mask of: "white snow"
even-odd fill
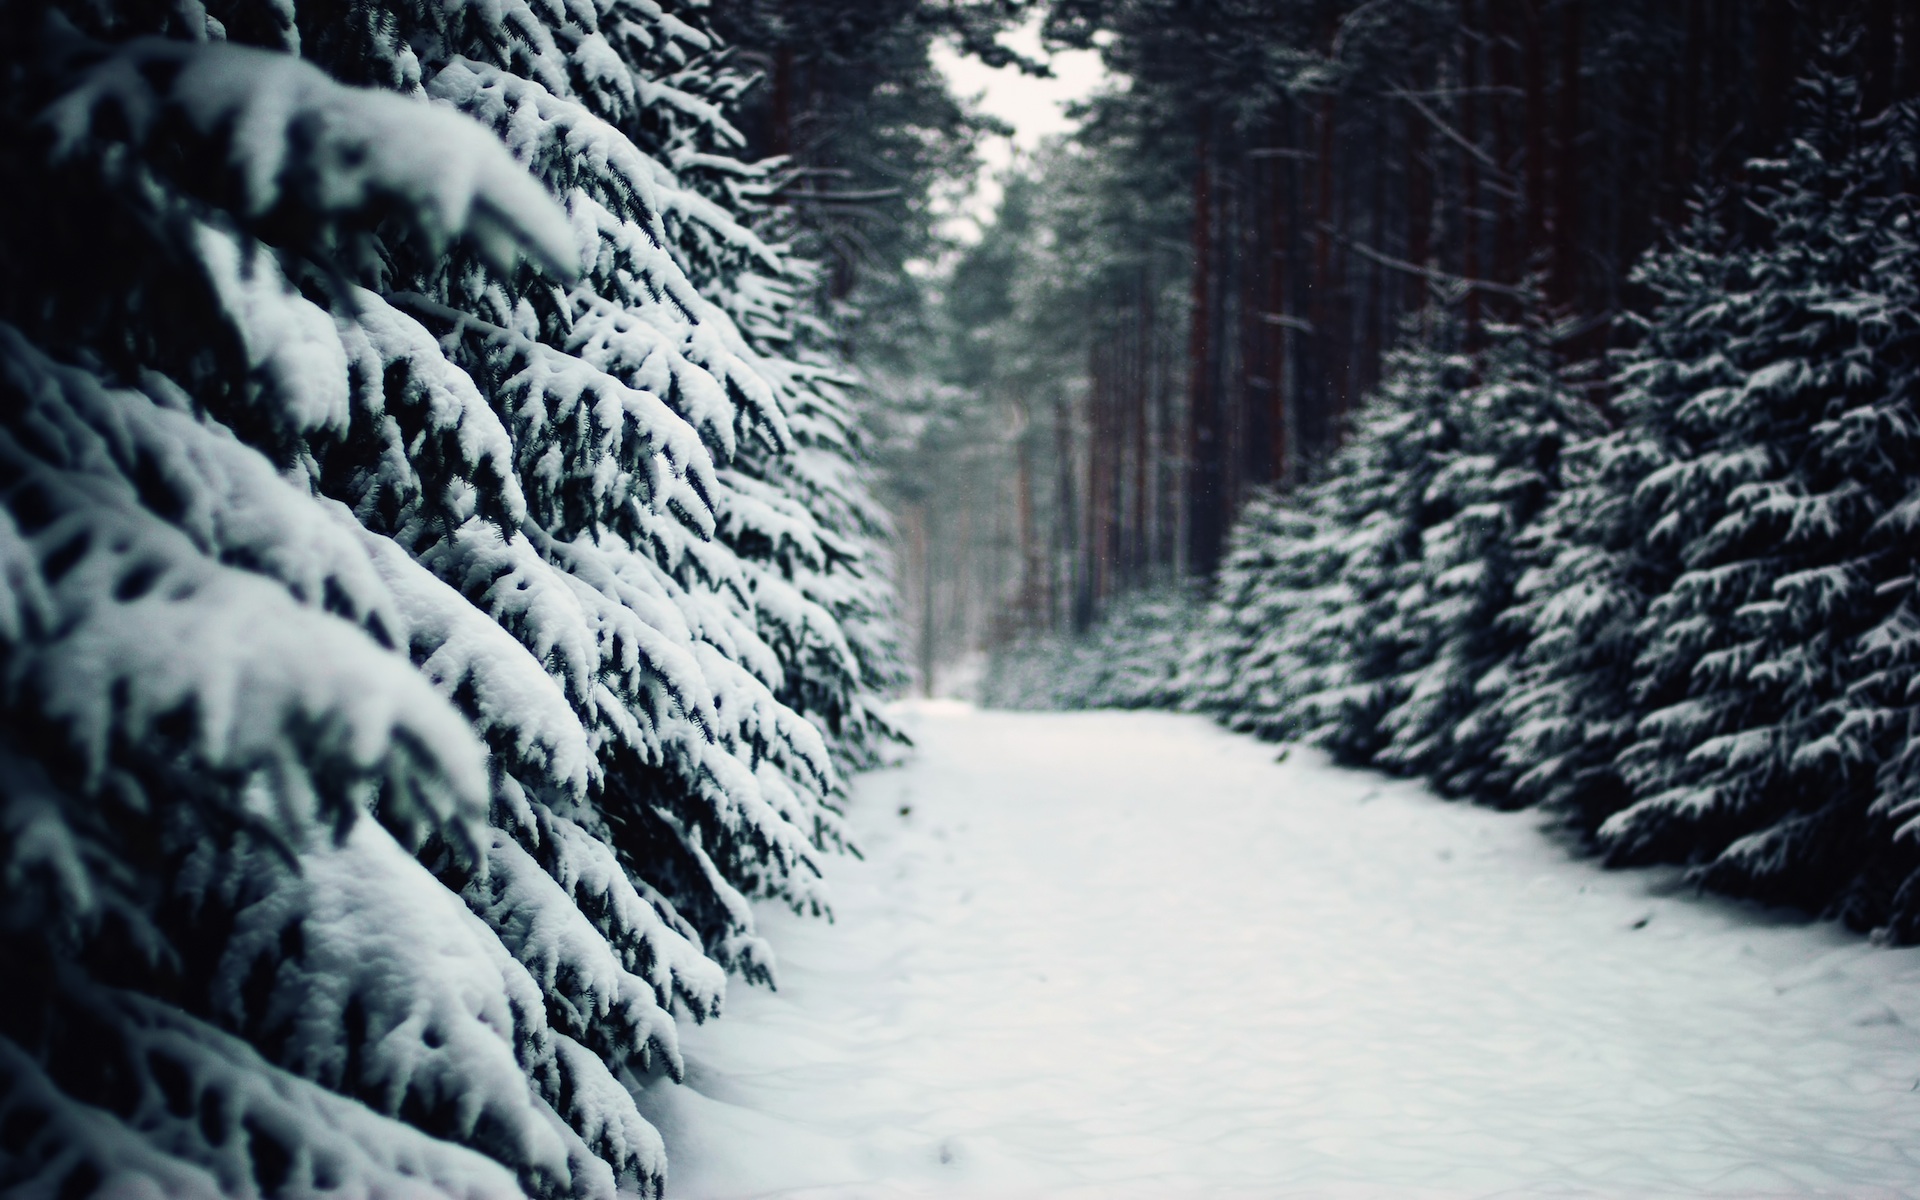
[[[827,861],[837,924],[762,908],[760,926],[780,952],[780,992],[735,985],[722,1020],[681,1031],[688,1083],[653,1085],[642,1106],[667,1138],[670,1197],[1036,1197],[1906,1195],[1920,1183],[1920,951],[1880,949],[1837,929],[1693,895],[1671,872],[1610,873],[1570,856],[1539,830],[1540,818],[1444,803],[1415,783],[1335,769],[1307,751],[1275,764],[1275,749],[1186,717],[1157,714],[1006,714],[932,701],[904,714],[922,749],[908,766],[867,776],[856,785],[849,823],[867,858]]]
[[[366,213],[381,200],[393,201],[435,245],[464,233],[492,266],[508,272],[523,253],[554,276],[569,280],[580,268],[565,212],[490,133],[468,117],[384,90],[341,86],[312,64],[287,54],[244,46],[144,36],[107,49],[72,40],[64,49],[78,78],[40,117],[55,139],[55,159],[70,157],[101,136],[102,114],[112,111],[134,144],[178,134],[163,118],[181,118],[197,137],[212,139],[242,188],[244,217],[261,218],[290,198],[306,213],[335,217]]]

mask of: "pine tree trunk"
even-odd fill
[[[1465,304],[1466,338],[1469,346],[1477,345],[1482,316],[1480,290],[1476,285],[1481,276],[1481,232],[1477,216],[1480,199],[1479,162],[1474,152],[1461,154],[1462,194],[1460,217],[1463,254],[1462,274],[1468,282]],[[1457,123],[1462,139],[1476,150],[1479,144],[1477,90],[1479,86],[1478,64],[1473,32],[1474,8],[1472,0],[1459,0],[1462,84]]]
[[[1404,115],[1406,150],[1406,257],[1409,263],[1424,270],[1431,266],[1434,195],[1434,182],[1429,150],[1427,123],[1422,115],[1406,107]],[[1418,291],[1415,307],[1424,307],[1428,296],[1428,288],[1424,279],[1417,279],[1414,285]]]
[[[1335,126],[1337,114],[1335,98],[1330,92],[1322,97],[1317,118],[1315,259],[1310,312],[1313,352],[1313,384],[1320,395],[1315,414],[1315,453],[1324,453],[1332,448],[1344,402],[1343,388],[1335,381],[1342,365],[1336,339],[1336,316],[1333,267]]]
[[[1760,0],[1758,7],[1759,24],[1755,64],[1755,81],[1757,90],[1756,135],[1751,148],[1757,154],[1772,154],[1776,149],[1790,111],[1794,68],[1793,48],[1794,12],[1791,0]]]
[[[1364,397],[1378,380],[1378,367],[1388,330],[1395,316],[1390,307],[1389,286],[1383,267],[1378,261],[1368,259],[1365,266],[1365,305],[1362,311],[1360,352],[1357,358],[1353,391]],[[1389,192],[1386,160],[1383,155],[1370,163],[1373,178],[1368,216],[1368,242],[1376,247],[1384,245]],[[1376,109],[1373,116],[1374,145],[1387,145],[1390,134],[1389,113]]]
[[[1188,567],[1192,575],[1210,577],[1217,566],[1221,541],[1221,451],[1217,392],[1214,386],[1215,346],[1215,282],[1213,154],[1210,130],[1204,123],[1199,138],[1193,198],[1194,215],[1192,236],[1193,266],[1188,362],[1189,481],[1188,488]]]
[[[1661,179],[1664,190],[1662,216],[1671,225],[1683,218],[1687,186],[1693,177],[1697,150],[1697,105],[1702,65],[1704,31],[1703,0],[1686,0],[1685,35],[1684,51],[1667,83],[1667,98]]]
[[[1020,551],[1021,577],[1018,605],[1018,622],[1021,633],[1037,629],[1042,608],[1045,575],[1042,552],[1037,535],[1034,492],[1032,432],[1029,415],[1017,440],[1016,473],[1016,515]],[[1028,410],[1024,403],[1020,406],[1024,415]]]
[[[1095,338],[1090,347],[1088,406],[1089,444],[1087,517],[1088,525],[1086,554],[1089,580],[1086,620],[1091,621],[1112,590],[1110,548],[1113,518],[1112,488],[1115,442],[1113,414],[1113,346],[1106,338]]]
[[[1488,71],[1492,94],[1487,107],[1492,127],[1494,161],[1504,175],[1494,181],[1493,210],[1493,279],[1506,284],[1522,276],[1526,251],[1516,209],[1525,201],[1504,173],[1511,167],[1515,148],[1510,96],[1518,89],[1510,25],[1511,8],[1515,0],[1487,0]]]
[[[1127,557],[1130,581],[1136,584],[1144,579],[1151,554],[1149,535],[1148,459],[1150,451],[1148,418],[1152,327],[1151,282],[1143,267],[1133,307],[1134,338],[1129,391],[1132,431],[1132,474],[1130,534]]]
[[[1079,629],[1084,574],[1080,558],[1080,512],[1078,476],[1075,466],[1072,406],[1064,397],[1055,402],[1054,423],[1056,465],[1057,531],[1059,542],[1056,571],[1060,577],[1061,597],[1065,611],[1055,613],[1055,620],[1071,628]]]
[[[1524,94],[1525,212],[1525,239],[1528,272],[1535,270],[1548,252],[1548,105],[1546,91],[1546,50],[1542,26],[1541,0],[1520,0],[1523,10],[1522,35],[1523,52],[1522,85]]]
[[[1581,218],[1580,75],[1584,0],[1566,0],[1563,10],[1560,105],[1558,138],[1557,199],[1554,223],[1555,248],[1553,298],[1561,307],[1571,309],[1577,304]]]
[[[1235,186],[1232,223],[1234,256],[1234,309],[1236,332],[1236,393],[1234,399],[1234,438],[1228,516],[1238,511],[1248,490],[1265,482],[1268,472],[1266,456],[1271,440],[1266,427],[1265,379],[1261,367],[1264,258],[1261,252],[1262,226],[1258,218],[1260,160],[1243,155]]]
[[[918,580],[918,598],[916,628],[916,657],[923,696],[931,698],[933,694],[936,651],[935,638],[934,574],[929,523],[929,513],[925,504],[915,504],[908,509],[909,544],[914,577]]]
[[[784,157],[792,154],[794,50],[784,45],[775,50],[771,84],[769,146],[772,156]]]
[[[1275,319],[1262,322],[1262,368],[1268,379],[1266,391],[1269,479],[1279,484],[1292,476],[1289,454],[1286,354],[1288,331],[1285,323],[1288,311],[1286,229],[1281,198],[1282,159],[1275,159],[1267,172],[1268,187],[1260,202],[1266,221],[1263,258],[1265,291],[1261,314]]]

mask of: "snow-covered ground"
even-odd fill
[[[782,959],[779,993],[733,985],[726,1016],[685,1036],[689,1082],[648,1093],[672,1154],[669,1197],[1070,1197],[1920,1195],[1920,955],[1693,895],[1668,872],[1604,873],[1546,839],[1537,819],[1441,802],[1415,784],[1338,770],[1303,752],[1276,764],[1273,749],[1188,718],[1157,714],[1001,714],[936,702],[909,713],[922,749],[908,766],[863,779],[850,814],[867,858],[831,863],[837,924],[762,912]]]

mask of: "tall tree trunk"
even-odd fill
[[[793,154],[793,115],[794,53],[792,47],[783,45],[775,49],[771,84],[769,148],[774,156],[784,157]]]
[[[1665,190],[1664,217],[1669,224],[1677,224],[1684,215],[1684,201],[1695,172],[1698,149],[1698,97],[1702,81],[1705,28],[1704,0],[1685,0],[1685,40],[1683,53],[1667,84],[1667,126],[1663,152],[1662,183]]]
[[[1406,149],[1405,179],[1406,183],[1406,257],[1409,263],[1424,270],[1431,266],[1434,198],[1433,166],[1429,156],[1428,128],[1425,116],[1403,108]],[[1425,307],[1430,292],[1424,278],[1416,277],[1414,284],[1416,291],[1415,307]]]
[[[1090,346],[1088,406],[1089,449],[1086,553],[1089,577],[1089,621],[1096,615],[1111,591],[1114,459],[1116,437],[1114,430],[1114,347],[1110,340],[1097,336]]]
[[[1459,0],[1462,87],[1459,103],[1458,129],[1469,149],[1461,154],[1462,194],[1460,217],[1463,257],[1462,274],[1469,282],[1465,298],[1466,337],[1469,347],[1478,344],[1481,321],[1481,293],[1477,286],[1482,270],[1480,254],[1482,233],[1477,214],[1480,203],[1479,161],[1475,152],[1479,147],[1477,90],[1479,85],[1473,0]]]
[[[1211,576],[1217,566],[1223,531],[1221,517],[1221,443],[1217,391],[1214,385],[1215,333],[1215,280],[1213,150],[1210,128],[1204,123],[1199,137],[1193,199],[1194,219],[1192,234],[1193,268],[1188,360],[1189,476],[1188,497],[1188,566],[1196,576]]]
[[[1487,0],[1488,73],[1491,91],[1487,107],[1492,129],[1493,157],[1502,175],[1493,182],[1493,279],[1511,283],[1524,273],[1525,246],[1517,209],[1525,199],[1517,193],[1509,174],[1515,156],[1512,96],[1519,86],[1514,58],[1511,13],[1514,0]]]
[[[1578,303],[1581,210],[1582,150],[1580,143],[1581,94],[1580,90],[1581,52],[1584,0],[1566,0],[1562,10],[1561,79],[1554,229],[1555,252],[1552,294],[1557,304],[1570,309]]]
[[[1538,270],[1548,252],[1548,103],[1546,91],[1547,53],[1542,25],[1541,0],[1519,0],[1522,8],[1522,85],[1524,94],[1525,214],[1525,237],[1528,272]]]
[[[1150,350],[1150,399],[1153,409],[1153,442],[1155,450],[1150,482],[1153,489],[1154,564],[1169,575],[1181,566],[1180,536],[1183,525],[1181,509],[1185,472],[1173,387],[1173,366],[1179,351],[1168,330],[1162,328],[1157,317],[1156,294],[1148,293],[1149,327],[1153,340]]]
[[[913,574],[918,580],[918,597],[916,629],[916,658],[922,694],[929,698],[933,695],[936,654],[936,639],[934,593],[935,583],[928,508],[924,503],[911,505],[907,512],[910,553],[913,559]]]
[[[1083,627],[1083,600],[1086,580],[1081,559],[1080,533],[1081,511],[1075,456],[1072,406],[1064,396],[1056,401],[1054,417],[1059,550],[1057,559],[1065,611],[1061,616],[1068,627],[1077,631]]]
[[[1132,436],[1131,534],[1127,556],[1130,582],[1141,583],[1151,557],[1148,460],[1150,452],[1148,419],[1149,393],[1152,367],[1151,356],[1152,323],[1151,282],[1143,267],[1133,308],[1134,336],[1130,393]]]
[[[1021,577],[1017,619],[1022,633],[1038,628],[1045,583],[1043,557],[1036,527],[1032,434],[1030,412],[1024,400],[1020,406],[1022,430],[1017,440],[1016,485],[1016,501]]]
[[[1282,198],[1283,159],[1274,159],[1267,174],[1268,187],[1261,200],[1267,224],[1264,241],[1264,268],[1265,290],[1261,314],[1275,319],[1263,322],[1263,368],[1268,377],[1266,422],[1269,442],[1267,453],[1273,482],[1284,483],[1292,477],[1287,386],[1287,340],[1289,331],[1285,322],[1289,319],[1287,228]]]
[[[1378,382],[1378,366],[1388,327],[1397,315],[1390,311],[1389,286],[1382,264],[1374,260],[1367,260],[1364,267],[1365,306],[1361,311],[1360,352],[1356,360],[1352,388],[1355,394],[1365,396]],[[1367,161],[1372,175],[1367,237],[1369,244],[1378,247],[1384,244],[1389,194],[1387,156],[1371,156]],[[1375,108],[1372,119],[1373,144],[1387,146],[1390,135],[1390,115],[1386,110]]]
[[[1314,417],[1316,454],[1330,450],[1336,436],[1344,403],[1343,385],[1337,380],[1343,367],[1338,337],[1333,251],[1335,229],[1334,196],[1336,98],[1330,91],[1322,96],[1318,110],[1315,173],[1316,234],[1310,315],[1314,386],[1320,393]]]
[[[1795,19],[1792,0],[1759,0],[1755,69],[1757,94],[1755,139],[1750,149],[1757,154],[1770,154],[1776,149],[1785,128],[1790,108],[1794,73],[1793,40]]]
[[[1236,435],[1229,516],[1238,509],[1249,489],[1265,484],[1271,471],[1267,458],[1272,439],[1267,424],[1270,409],[1265,396],[1269,383],[1264,365],[1264,278],[1267,265],[1263,247],[1265,227],[1261,219],[1263,159],[1245,156],[1238,174],[1233,224],[1236,265],[1234,305],[1237,341]]]

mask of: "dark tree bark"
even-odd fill
[[[1219,398],[1215,384],[1215,196],[1212,136],[1205,125],[1200,132],[1194,181],[1193,266],[1188,362],[1189,483],[1188,492],[1188,565],[1194,575],[1210,577],[1217,567],[1224,531],[1221,429],[1219,425]]]
[[[1759,28],[1756,47],[1755,74],[1757,101],[1755,108],[1755,137],[1751,147],[1755,153],[1771,153],[1778,143],[1790,111],[1795,62],[1793,51],[1794,15],[1792,0],[1760,0],[1758,7]]]
[[[1547,53],[1542,25],[1541,0],[1519,0],[1522,8],[1522,84],[1524,96],[1524,123],[1525,185],[1524,212],[1526,252],[1529,270],[1535,270],[1548,252],[1548,104],[1546,91]]]
[[[1492,92],[1487,108],[1491,123],[1494,161],[1502,174],[1491,182],[1493,221],[1493,279],[1510,283],[1522,275],[1527,251],[1518,211],[1525,200],[1511,178],[1515,155],[1512,94],[1519,88],[1515,58],[1516,39],[1512,19],[1513,0],[1486,0],[1486,35],[1488,42],[1488,71]]]
[[[1132,313],[1134,318],[1132,367],[1129,391],[1131,427],[1131,461],[1132,473],[1130,527],[1127,558],[1130,584],[1142,582],[1152,558],[1150,531],[1149,456],[1151,451],[1149,427],[1149,393],[1152,371],[1153,312],[1151,302],[1152,281],[1143,268]]]
[[[1426,270],[1432,266],[1433,244],[1434,177],[1429,148],[1428,125],[1423,116],[1409,110],[1405,114],[1406,167],[1407,261],[1415,268]],[[1425,302],[1427,290],[1424,280],[1419,280],[1416,305]]]
[[[1268,189],[1260,201],[1266,220],[1263,254],[1265,285],[1261,316],[1262,363],[1268,386],[1265,394],[1267,447],[1271,483],[1291,478],[1286,362],[1289,312],[1287,233],[1284,205],[1281,200],[1282,159],[1271,160],[1267,172]]]
[[[1042,627],[1042,614],[1051,611],[1051,597],[1047,588],[1048,576],[1036,521],[1034,487],[1033,449],[1028,407],[1023,402],[1020,407],[1023,427],[1017,443],[1016,480],[1016,518],[1021,566],[1021,579],[1018,603],[1018,625],[1022,632]]]
[[[1896,87],[1897,39],[1898,33],[1894,0],[1866,0],[1862,19],[1862,89],[1863,113],[1873,115],[1882,112],[1893,102]]]
[[[1477,90],[1479,86],[1478,59],[1472,0],[1459,0],[1459,23],[1461,87],[1458,105],[1457,127],[1468,149],[1460,155],[1462,198],[1459,215],[1462,245],[1462,274],[1469,282],[1481,279],[1481,228],[1477,213],[1481,204],[1479,162],[1475,152],[1479,146]],[[1465,299],[1466,336],[1469,346],[1477,344],[1482,315],[1480,288],[1469,286]]]
[[[1056,557],[1056,573],[1062,575],[1060,591],[1067,605],[1066,620],[1077,633],[1088,627],[1094,615],[1081,556],[1080,514],[1084,507],[1080,502],[1075,456],[1072,406],[1064,397],[1056,401],[1054,416],[1058,553]]]
[[[772,155],[780,157],[790,156],[794,152],[793,133],[793,99],[795,62],[793,47],[782,45],[775,50],[772,73],[769,118],[769,148]]]
[[[1337,320],[1336,285],[1333,255],[1335,230],[1334,199],[1337,99],[1330,91],[1321,97],[1316,120],[1314,264],[1309,309],[1311,336],[1306,340],[1311,348],[1310,386],[1316,394],[1311,420],[1313,447],[1316,454],[1331,448],[1344,402]]]
[[[1557,305],[1570,310],[1578,301],[1581,221],[1582,152],[1581,137],[1581,40],[1584,18],[1584,0],[1566,0],[1562,13],[1560,84],[1555,212],[1553,225],[1554,261],[1551,296]]]

